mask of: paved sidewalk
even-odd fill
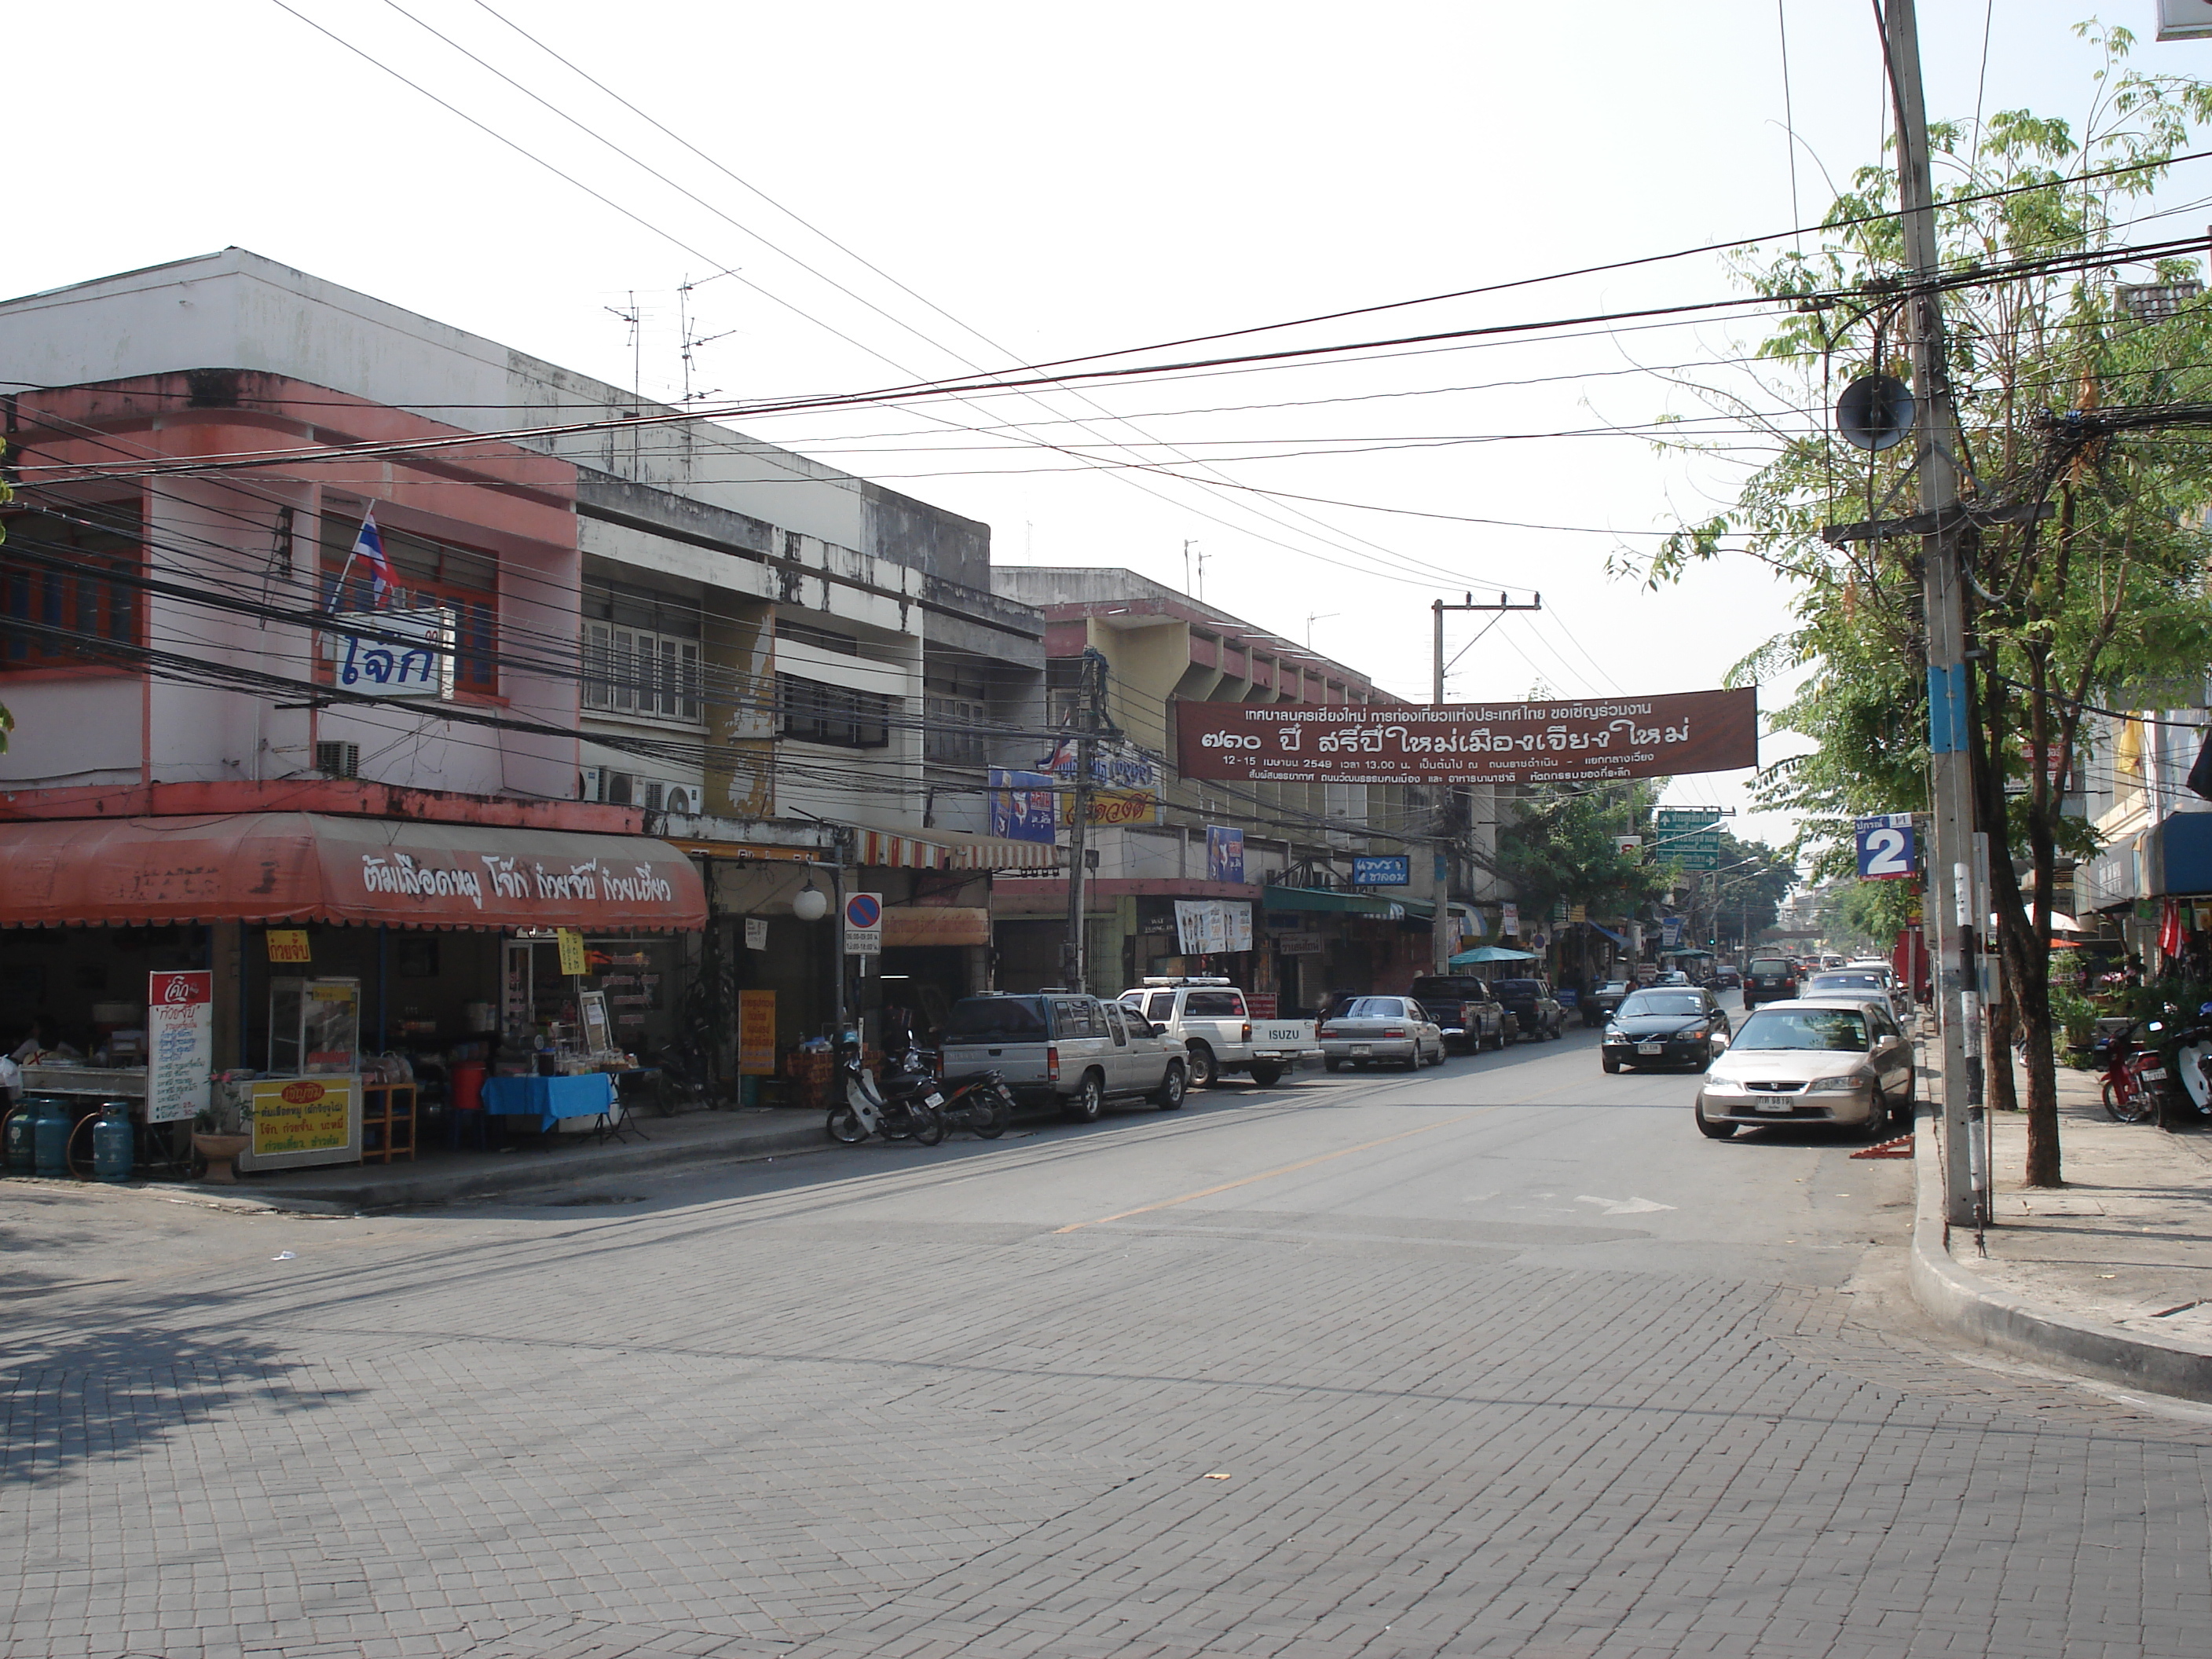
[[[709,1164],[793,1154],[830,1146],[821,1111],[807,1109],[696,1111],[669,1118],[647,1116],[632,1120],[632,1138],[601,1143],[580,1133],[524,1138],[510,1148],[488,1151],[425,1145],[416,1161],[323,1167],[240,1175],[237,1184],[133,1182],[138,1190],[167,1195],[185,1192],[215,1200],[313,1211],[409,1208],[580,1181],[599,1180],[678,1164]]]
[[[1995,1221],[1978,1245],[1972,1231],[1953,1230],[1944,1252],[1940,1161],[1923,1160],[1914,1287],[1929,1312],[1977,1340],[2129,1383],[2212,1400],[2212,1135],[2113,1122],[2101,1108],[2098,1074],[2062,1068],[2058,1075],[2064,1188],[2033,1190],[2021,1184],[2027,1143],[2025,1113],[1993,1112]]]

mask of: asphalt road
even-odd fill
[[[545,1194],[545,1203],[353,1220],[240,1216],[138,1194],[0,1185],[9,1276],[0,1651],[14,1655],[888,1656],[1304,1655],[2202,1655],[2212,1650],[2212,1413],[2154,1406],[1951,1351],[1917,1324],[1900,1285],[1911,1169],[1802,1130],[1698,1137],[1686,1076],[1601,1075],[1591,1032],[1409,1075],[1321,1076],[982,1143],[866,1147]]]

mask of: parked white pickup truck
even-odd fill
[[[1119,1000],[1139,1012],[1188,1050],[1190,1086],[1216,1087],[1225,1076],[1246,1073],[1262,1087],[1272,1086],[1309,1059],[1317,1061],[1321,1054],[1315,1021],[1254,1018],[1243,993],[1224,978],[1146,978],[1140,986],[1124,992]]]

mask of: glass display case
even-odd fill
[[[353,978],[279,978],[271,981],[269,1073],[277,1076],[344,1076],[359,1071],[360,981]]]

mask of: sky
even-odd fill
[[[1477,289],[1494,290],[1121,361],[1156,362],[1684,306],[1742,293],[1723,255],[1702,254],[1556,281],[1558,272],[1785,233],[1820,216],[1836,185],[1877,156],[1887,125],[1873,9],[1840,0],[1407,3],[783,4],[544,0],[110,0],[10,11],[11,90],[17,233],[0,240],[0,294],[24,294],[235,244],[604,380],[705,404],[878,387],[1160,343]],[[1655,591],[1623,573],[1673,524],[1723,506],[1761,453],[1725,431],[1722,454],[1656,448],[1653,422],[1710,414],[1695,387],[1730,385],[1758,325],[1705,318],[1575,325],[1542,337],[1370,347],[1322,366],[1237,365],[1097,390],[733,420],[738,428],[991,525],[999,562],[1126,566],[1427,700],[1431,601],[1542,596],[1540,611],[1449,617],[1452,701],[1677,691],[1706,687],[1788,624],[1794,594],[1739,555]],[[2027,106],[2079,119],[2099,61],[2072,33],[2089,0],[1921,0],[1922,51],[1932,118]],[[2212,42],[2154,43],[2154,0],[2104,0],[2100,15],[2137,33],[2136,68],[2212,76]],[[1788,820],[1752,809],[1747,773],[1677,779],[1668,802],[1739,808],[1738,833],[1786,841]],[[2212,195],[2212,161],[2179,169],[2160,203]]]

